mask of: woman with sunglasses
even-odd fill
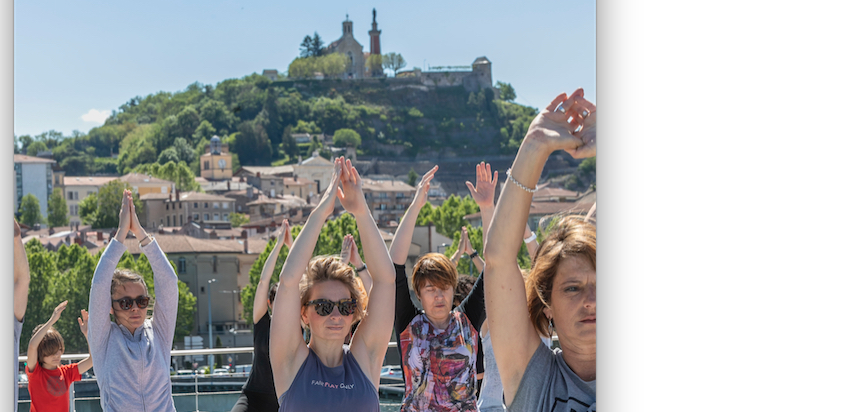
[[[319,204],[309,217],[288,255],[282,270],[273,310],[270,352],[275,387],[280,404],[280,411],[379,411],[378,389],[381,367],[389,341],[394,308],[394,270],[384,242],[365,201],[361,188],[361,179],[351,162],[340,158],[335,160],[332,179]],[[365,305],[362,285],[349,266],[336,257],[321,257],[310,260],[322,227],[333,211],[336,197],[344,208],[355,217],[373,284],[370,291],[369,305]],[[299,317],[310,333],[310,342],[306,346],[297,324]],[[361,321],[349,345],[344,346],[343,341],[355,321]]]
[[[253,364],[247,381],[242,388],[242,393],[231,412],[245,412],[249,411],[268,412],[277,412],[279,407],[275,390],[269,354],[270,330],[272,318],[269,311],[273,306],[277,285],[269,286],[279,255],[284,245],[291,250],[292,242],[291,231],[289,227],[288,220],[284,219],[277,234],[274,245],[263,266],[255,293],[253,308],[253,343],[254,353]]]
[[[178,279],[170,263],[153,237],[145,232],[136,215],[131,192],[125,189],[120,213],[117,233],[103,253],[93,275],[89,305],[90,316],[88,334],[94,370],[100,391],[100,403],[104,412],[137,411],[160,412],[175,411],[171,394],[170,367],[170,353],[174,334],[178,302]],[[126,248],[123,242],[130,231],[135,235],[153,270],[156,302],[153,306],[153,318],[147,318],[147,310],[151,301],[146,284],[141,275],[130,270],[116,268]],[[114,315],[116,322],[110,322],[109,314]]]

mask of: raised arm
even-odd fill
[[[27,354],[27,368],[29,372],[33,372],[35,370],[35,366],[38,362],[38,346],[48,331],[59,319],[61,314],[68,304],[68,301],[63,301],[55,308],[52,315],[48,321],[41,326],[31,338],[29,342]]]
[[[469,182],[465,182],[474,200],[479,206],[482,219],[483,234],[483,238],[486,238],[493,217],[494,209],[494,199],[496,188],[498,181],[498,171],[491,172],[491,165],[481,161],[476,167],[476,186]]]
[[[530,229],[529,224],[526,223],[524,233],[524,241],[527,246],[528,252],[532,262],[535,260],[535,254],[539,247],[539,244],[534,232]]]
[[[88,340],[90,348],[90,352],[94,358],[95,372],[99,373],[107,346],[108,335],[110,330],[111,290],[111,283],[114,271],[126,248],[123,243],[129,231],[130,225],[130,215],[129,199],[124,192],[120,213],[118,229],[115,236],[104,251],[98,263],[93,276],[89,299],[89,307],[88,312],[95,315],[94,323],[88,325]]]
[[[254,299],[253,310],[253,323],[256,324],[267,313],[268,307],[268,298],[271,278],[277,261],[282,248],[284,244],[291,249],[292,239],[291,232],[289,228],[288,220],[284,219],[281,225],[281,228],[276,237],[274,246],[264,264],[256,290]]]
[[[595,112],[595,106],[583,99],[583,90],[579,89],[568,98],[565,93],[560,95],[534,119],[513,163],[508,180],[497,203],[485,246],[486,266],[486,305],[489,315],[489,327],[494,351],[503,385],[506,405],[511,404],[530,359],[541,341],[528,316],[524,282],[515,258],[519,251],[525,224],[529,214],[532,193],[519,186],[516,181],[526,188],[535,188],[547,159],[552,152],[562,149],[574,157],[587,157],[595,155],[595,140],[585,143],[580,133],[574,133],[584,118],[578,115],[579,111]]]
[[[360,323],[351,343],[351,351],[374,384],[378,388],[381,367],[390,338],[395,307],[395,270],[385,244],[365,201],[362,190],[362,181],[356,169],[352,166],[351,161],[347,161],[341,179],[343,190],[337,194],[344,208],[355,217],[361,241],[365,251],[373,284],[370,290],[366,317]]]
[[[463,232],[458,246],[450,258],[450,260],[457,268],[458,262],[465,252],[467,246],[466,241],[467,243],[467,238],[463,237]]]
[[[421,209],[427,201],[427,195],[430,187],[430,183],[439,166],[435,166],[427,172],[418,183],[415,196],[399,225],[391,244],[390,255],[394,264],[402,265],[406,263],[407,256],[411,245],[412,236],[418,215]]]
[[[472,246],[471,242],[469,239],[468,231],[466,227],[462,227],[461,242],[464,246],[462,253],[465,253],[469,256],[477,271],[480,273],[484,272],[485,268],[484,260],[480,257],[476,250]]]
[[[81,315],[78,319],[79,326],[81,331],[87,340],[88,326],[88,312],[82,308]],[[91,355],[89,353],[88,357],[78,363],[79,374],[82,374],[88,370],[93,366],[93,360]]]
[[[289,388],[308,353],[308,349],[304,342],[301,329],[299,325],[301,307],[299,291],[299,284],[314,250],[321,230],[326,220],[333,212],[342,165],[340,159],[336,159],[331,182],[322,197],[319,204],[311,213],[289,252],[280,274],[280,282],[273,305],[273,316],[270,333],[270,359],[273,372],[275,388],[279,397]]]
[[[28,295],[30,279],[30,274],[29,265],[21,235],[21,231],[18,222],[13,219],[14,225],[13,252],[14,267],[13,271],[14,281],[13,299],[14,311],[14,316],[19,322],[23,321],[28,301]]]
[[[130,208],[130,224],[131,230],[140,243],[141,249],[148,259],[154,274],[154,289],[156,300],[153,311],[153,326],[156,337],[161,340],[167,349],[164,355],[167,361],[171,358],[169,351],[172,346],[178,310],[178,296],[179,292],[177,276],[168,259],[152,236],[149,236],[140,223],[137,216],[131,192],[127,190],[128,203]]]
[[[344,236],[343,247],[341,253],[341,259],[346,263],[350,263],[355,267],[357,276],[358,275],[362,282],[365,292],[369,295],[372,285],[372,278],[369,270],[362,260],[353,236],[351,233]]]

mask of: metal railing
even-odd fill
[[[225,375],[214,375],[212,370],[210,374],[200,374],[195,371],[193,376],[186,375],[180,376],[176,374],[171,376],[174,389],[176,380],[182,378],[187,379],[192,378],[194,389],[191,393],[172,393],[173,399],[195,396],[195,411],[199,411],[199,395],[203,394],[209,396],[214,395],[241,394],[242,390],[230,391],[214,391],[200,392],[199,387],[199,378],[211,378]],[[188,350],[171,350],[171,357],[205,355],[217,355],[247,353],[253,353],[254,347],[237,347],[233,348],[198,349]],[[75,412],[75,401],[99,401],[100,397],[75,397],[75,381],[69,387],[70,405],[69,412]],[[74,361],[86,358],[90,354],[65,354],[61,356],[61,361]],[[237,373],[229,374],[227,377],[243,377],[245,381],[250,372],[245,372],[241,376]],[[95,378],[82,379],[79,383],[97,383]],[[18,363],[27,362],[27,356],[18,356]],[[397,342],[388,342],[388,348],[397,348]],[[18,404],[31,404],[29,399],[23,400],[19,399]],[[26,387],[30,382],[19,382],[19,387]],[[556,334],[552,340],[558,341]],[[182,383],[177,386],[187,386]],[[213,386],[212,379],[209,383]]]

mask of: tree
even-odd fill
[[[91,224],[93,228],[116,228],[118,225],[118,216],[122,201],[124,189],[132,190],[130,185],[119,180],[112,180],[101,187],[96,194],[96,210],[86,216],[82,216],[82,220],[87,224]],[[134,192],[133,199],[137,214],[140,220],[145,221],[144,210],[144,206],[137,193]]]
[[[251,222],[249,218],[246,214],[234,213],[230,213],[229,217],[232,227],[239,227],[244,224]]]
[[[197,163],[198,157],[195,150],[185,138],[177,138],[172,146],[175,150],[180,161],[187,163],[189,165]],[[202,122],[203,125],[206,122]]]
[[[333,140],[335,146],[340,147],[353,147],[355,148],[360,147],[362,141],[360,135],[355,131],[351,129],[338,129],[334,134]]]
[[[314,32],[314,36],[312,37],[308,35],[303,38],[300,49],[300,55],[302,58],[311,57],[317,57],[322,55],[324,51],[324,43],[321,38],[318,34],[318,32]]]
[[[398,53],[391,52],[382,56],[382,62],[383,68],[392,70],[395,76],[397,71],[406,66],[406,62],[402,56],[402,55]]]
[[[333,53],[325,56],[317,58],[316,64],[317,70],[323,73],[327,77],[333,77],[338,76],[346,72],[351,60],[345,55],[341,53]]]
[[[240,162],[245,165],[271,165],[272,150],[270,140],[262,123],[251,121],[245,121],[239,126],[239,130],[236,136],[237,147],[235,151],[238,155]]]
[[[408,179],[407,184],[414,187],[418,178],[419,177],[417,172],[412,168],[411,169],[408,175]]]
[[[504,101],[512,101],[516,98],[516,94],[514,88],[509,83],[505,83],[497,80],[496,87],[500,93],[500,99]]]
[[[48,149],[47,145],[41,141],[36,141],[28,146],[27,151],[27,156],[37,156],[38,152],[47,151]]]
[[[365,62],[365,69],[369,72],[371,76],[381,76],[383,67],[383,56],[380,54],[370,54]]]
[[[314,57],[300,57],[293,60],[288,67],[288,73],[291,78],[312,78],[315,70],[316,70]]]
[[[156,162],[160,164],[165,164],[169,162],[174,162],[176,163],[180,161],[180,159],[176,150],[174,147],[170,147],[162,151]]]
[[[42,217],[39,201],[34,194],[27,194],[22,198],[19,211],[21,217],[19,221],[31,227],[37,223],[41,223],[44,222],[43,215]]]
[[[223,366],[223,355],[215,355],[215,369],[222,368]],[[221,339],[218,335],[216,338],[215,344],[214,348],[222,348],[223,346]]]
[[[68,212],[66,201],[63,195],[63,191],[59,188],[54,188],[54,189],[48,200],[48,221],[49,227],[54,227],[65,226],[69,223]]]
[[[96,193],[91,193],[79,202],[79,215],[84,223],[91,222],[96,218],[96,214],[98,203],[97,197]]]
[[[180,191],[197,191],[201,190],[201,186],[195,179],[195,175],[191,169],[183,162],[168,161],[164,164],[154,163],[140,165],[133,170],[138,173],[147,174],[162,179],[172,181]]]
[[[281,148],[286,155],[291,158],[295,158],[298,153],[298,146],[296,141],[294,137],[292,136],[293,132],[293,128],[291,125],[287,125],[284,129],[282,136],[282,141]]]

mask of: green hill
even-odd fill
[[[515,153],[526,130],[536,111],[532,108],[495,99],[493,90],[467,92],[461,87],[429,88],[398,79],[271,81],[257,73],[238,79],[227,79],[214,86],[195,83],[176,93],[159,92],[143,97],[134,97],[114,111],[102,126],[91,129],[87,134],[77,133],[73,136],[63,136],[53,131],[34,136],[16,136],[16,150],[26,152],[31,143],[43,141],[67,175],[124,174],[140,165],[173,161],[187,163],[194,172],[198,172],[198,156],[206,150],[209,138],[215,134],[221,136],[241,165],[265,165],[297,159],[313,149],[296,145],[292,133],[321,133],[332,135],[339,129],[353,129],[361,136],[360,156],[413,158],[418,155],[486,155]]]

